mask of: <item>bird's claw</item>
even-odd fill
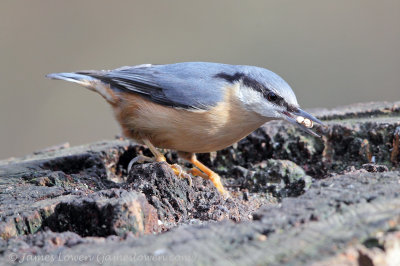
[[[192,180],[191,176],[184,171],[181,166],[177,164],[172,164],[174,165],[170,165],[171,169],[174,171],[175,175],[179,178],[184,178],[188,179],[190,187],[191,185],[192,187]]]
[[[219,175],[215,173],[212,173],[209,177],[210,180],[221,194],[225,200],[226,199],[230,197],[229,191],[228,193],[227,189],[226,191],[221,181],[221,179]]]
[[[208,175],[205,173],[204,173],[197,168],[192,168],[190,172],[191,174],[195,176],[199,176],[205,179],[206,179],[210,180],[221,194],[225,200],[226,199],[230,197],[229,191],[225,190],[224,186],[223,186],[219,175],[213,172],[209,175]]]
[[[163,155],[153,158],[142,155],[139,155],[135,157],[129,162],[127,169],[128,174],[135,163],[155,162],[166,162],[166,160],[164,156]],[[191,175],[185,172],[180,165],[176,164],[171,164],[173,165],[168,164],[178,178],[184,178],[188,179],[190,187],[191,185],[192,187],[192,179]]]
[[[127,172],[129,173],[133,165],[133,164],[138,163],[153,162],[156,160],[153,158],[142,155],[137,155],[139,156],[134,157],[129,163],[127,167]]]

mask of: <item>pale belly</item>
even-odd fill
[[[264,123],[258,123],[251,125],[245,125],[241,124],[222,127],[216,130],[209,130],[209,128],[196,126],[190,128],[178,127],[172,127],[161,129],[157,129],[155,130],[164,132],[163,134],[153,135],[148,139],[157,147],[193,153],[205,153],[220,150],[232,145],[248,135]]]
[[[183,110],[167,107],[147,101],[130,96],[130,100],[129,105],[115,108],[116,116],[122,127],[125,136],[139,141],[144,138],[148,139],[153,145],[159,148],[163,148],[186,152],[197,153],[203,153],[220,150],[229,146],[243,138],[269,120],[255,113],[249,112],[238,106],[231,103],[217,106],[208,111],[193,111]]]

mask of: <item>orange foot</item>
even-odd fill
[[[221,181],[221,180],[220,176],[207,167],[199,161],[197,159],[196,155],[192,153],[188,153],[180,152],[179,155],[183,158],[189,161],[198,168],[192,168],[191,170],[191,174],[202,177],[202,178],[210,180],[226,200],[229,196],[230,197],[229,193],[224,187]]]

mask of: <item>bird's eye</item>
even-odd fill
[[[273,92],[269,92],[267,96],[267,99],[272,102],[276,101],[278,98],[278,96],[274,93]]]

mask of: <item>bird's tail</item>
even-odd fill
[[[45,76],[51,79],[63,80],[79,84],[89,89],[98,93],[106,99],[109,103],[114,104],[117,102],[117,96],[111,88],[109,84],[103,82],[99,79],[90,75],[91,72],[85,72],[84,74],[71,72],[73,73],[52,73]],[[93,74],[97,74],[94,71]]]

